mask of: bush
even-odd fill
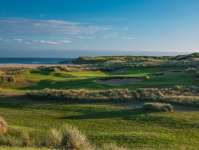
[[[61,150],[92,150],[94,149],[90,144],[85,136],[77,129],[71,126],[67,125],[62,129],[62,137],[60,146]]]
[[[42,147],[46,147],[51,149],[66,150],[97,150],[98,148],[90,144],[90,143],[85,135],[81,133],[78,129],[74,127],[69,125],[65,125],[64,127],[59,130],[55,129],[51,129],[45,136],[39,137],[35,136],[35,133],[31,132],[30,131],[18,128],[9,128],[8,132],[5,134],[0,136],[0,145],[3,146],[24,147],[33,147],[37,148]],[[118,145],[112,144],[110,142],[110,144],[103,145],[103,146],[98,149],[106,150],[128,150],[127,148],[116,146]]]
[[[8,129],[7,123],[1,116],[0,119],[0,134],[5,134],[6,133]]]
[[[5,71],[5,74],[10,76],[19,75],[26,71],[26,69],[22,68],[17,68],[15,69],[9,69]]]
[[[51,129],[47,137],[46,146],[53,148],[56,148],[62,150],[94,150],[94,147],[90,144],[85,135],[82,134],[78,129],[73,127],[74,126],[66,125],[61,129],[60,130],[52,129]]]
[[[28,132],[24,130],[21,131],[21,136],[20,134],[21,138],[22,146],[31,146],[32,142],[33,142],[30,136],[29,132]]]
[[[4,75],[4,72],[0,70],[0,75]]]
[[[105,90],[87,90],[83,89],[77,90],[58,90],[44,89],[46,90],[34,91],[28,92],[27,95],[28,96],[31,98],[41,98],[52,99],[63,100],[68,102],[83,101],[91,101],[89,100],[96,101],[94,100],[98,101],[107,100],[105,101],[118,100],[124,101],[127,100],[132,100],[135,94],[127,89],[123,89]]]
[[[44,72],[49,72],[47,73],[55,72],[59,72],[60,70],[58,67],[54,66],[50,67],[42,66],[38,68],[39,71]]]
[[[94,147],[90,144],[85,135],[84,135],[77,129],[69,125],[64,126],[61,130],[51,129],[47,135],[45,139],[42,139],[36,140],[40,142],[38,143],[35,141],[37,137],[30,136],[30,132],[27,131],[27,130],[12,128],[7,129],[7,124],[3,118],[0,118],[0,145],[9,146],[15,146],[22,147],[33,146],[40,147],[41,145],[62,150],[94,150]]]
[[[171,104],[161,103],[145,103],[143,106],[143,110],[147,111],[158,112],[170,112],[174,111],[174,109],[172,105]]]
[[[48,134],[48,135],[46,139],[46,145],[49,147],[53,147],[58,148],[60,145],[62,138],[61,133],[56,129],[51,129]]]
[[[185,88],[183,86],[179,85],[175,85],[174,88],[174,90],[183,90]]]
[[[0,77],[0,82],[15,82],[15,80],[14,76],[8,75],[3,75],[1,76]]]
[[[35,144],[33,138],[34,137],[31,137],[28,131],[23,129],[15,128],[8,128],[6,133],[0,136],[0,145],[9,146],[18,146],[20,147],[31,146]]]

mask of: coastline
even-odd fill
[[[51,67],[56,66],[74,66],[74,64],[0,64],[0,68],[35,68],[43,66]]]

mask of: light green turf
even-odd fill
[[[0,88],[5,91],[11,89],[16,91],[20,91],[36,89],[43,89],[47,88],[56,89],[80,89],[84,88],[89,89],[100,89],[121,88],[125,88],[134,89],[150,87],[151,88],[172,87],[176,85],[188,86],[191,85],[199,85],[199,79],[192,74],[184,72],[171,72],[174,70],[181,70],[181,68],[161,68],[158,67],[154,68],[139,68],[123,70],[113,72],[91,71],[83,71],[63,72],[65,71],[57,72],[52,72],[48,73],[39,71],[37,72],[27,71],[20,75],[16,75],[17,82],[8,84],[8,83],[4,84],[0,83]],[[126,84],[116,85],[101,84],[95,81],[102,77],[112,77],[114,76],[130,76],[134,77],[147,76],[151,77],[147,80],[143,80],[139,82]],[[163,75],[153,75],[159,72],[163,72]]]

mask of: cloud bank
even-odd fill
[[[79,22],[75,22],[64,20],[43,19],[11,18],[0,18],[0,49],[11,49],[36,50],[53,49],[57,50],[76,49],[104,49],[114,47],[118,49],[123,46],[121,42],[130,42],[136,39],[135,37],[129,34],[129,28],[125,27],[118,28],[114,28],[114,26],[90,23]],[[114,42],[114,46],[110,46],[113,44]]]
[[[108,30],[110,29],[107,27],[102,27],[94,25],[81,23],[72,22],[60,20],[48,20],[20,19],[1,19],[0,22],[0,34],[3,34],[9,36],[18,35],[22,36],[39,35],[45,34],[46,35],[60,36],[69,35],[84,35],[86,36],[96,34],[96,33]]]

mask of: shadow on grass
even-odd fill
[[[74,120],[85,119],[99,119],[116,118],[120,118],[122,117],[124,119],[131,119],[131,117],[137,115],[135,116],[142,114],[143,114],[147,113],[140,109],[128,109],[112,111],[102,111],[98,112],[85,109],[83,110],[79,110],[77,111],[81,113],[84,115],[78,115],[63,117],[59,119],[70,119]]]
[[[119,119],[131,121],[144,125],[154,125],[171,128],[178,129],[185,129],[189,128],[190,129],[199,128],[199,122],[196,120],[187,120],[183,118],[179,117],[180,118],[174,118],[176,117],[172,116],[172,113],[158,112],[147,112],[143,110],[140,108],[137,108],[133,109],[124,109],[120,110],[104,111],[96,111],[87,109],[81,110],[79,110],[75,111],[82,114],[80,115],[75,115],[63,117],[62,117],[58,119],[78,120],[82,120],[109,119]]]
[[[46,104],[49,102],[45,101],[46,102],[40,101],[40,102],[33,100],[26,98],[28,97],[22,96],[9,96],[5,95],[7,96],[0,96],[0,108],[10,108],[17,109],[21,109],[28,106],[32,106],[38,104]]]
[[[69,80],[56,81],[54,80],[42,80],[37,83],[33,84],[33,85],[21,88],[19,89],[24,90],[39,90],[47,88],[52,89],[76,89],[80,88],[95,89],[102,89],[113,88],[113,86],[97,84],[97,83],[93,81],[97,79],[97,78],[78,79],[74,79],[76,78]]]
[[[175,129],[194,129],[199,128],[199,119],[197,119],[193,120],[191,116],[187,118],[188,117],[184,118],[180,113],[182,112],[159,113],[161,112],[154,113],[146,112],[141,109],[137,108],[129,107],[125,107],[114,109],[106,109],[102,107],[103,108],[98,109],[97,105],[99,104],[108,105],[112,105],[116,103],[105,102],[85,103],[81,103],[77,102],[77,103],[72,103],[70,111],[78,115],[70,115],[66,114],[67,113],[67,109],[63,109],[64,112],[65,110],[65,115],[63,113],[63,117],[59,117],[56,119],[61,120],[92,120],[103,119],[118,120],[116,119],[129,121],[132,123],[138,123],[141,125],[154,125]],[[7,97],[9,96],[4,97],[0,96],[0,108],[11,108],[17,110],[26,109],[26,108],[34,110],[32,111],[37,111],[38,106],[39,108],[44,110],[46,109],[55,111],[59,111],[60,107],[65,105],[69,105],[69,107],[71,103],[62,102],[46,100],[35,100],[27,99],[29,98],[23,96],[13,97]],[[117,103],[117,105],[122,106],[122,103]],[[84,104],[88,105],[89,103],[89,106],[83,106]],[[129,104],[127,103],[124,105],[126,106]],[[50,107],[48,106],[50,103]],[[77,108],[76,105],[77,104]]]
[[[34,69],[36,70],[31,70],[30,73],[42,75],[50,75],[52,73],[49,71],[41,70],[37,69],[39,70]]]
[[[89,105],[87,104],[94,105],[102,105],[100,104],[107,105],[117,105],[119,106],[126,105],[130,102],[128,102],[117,100],[88,100],[79,100],[71,99],[73,100],[60,99],[52,98],[54,99],[42,98],[32,98],[25,95],[0,95],[0,108],[9,108],[20,109],[25,108],[30,106],[31,108],[32,106],[34,107],[38,105],[44,105],[42,106],[51,105],[71,105],[75,105],[73,106],[80,105]]]

